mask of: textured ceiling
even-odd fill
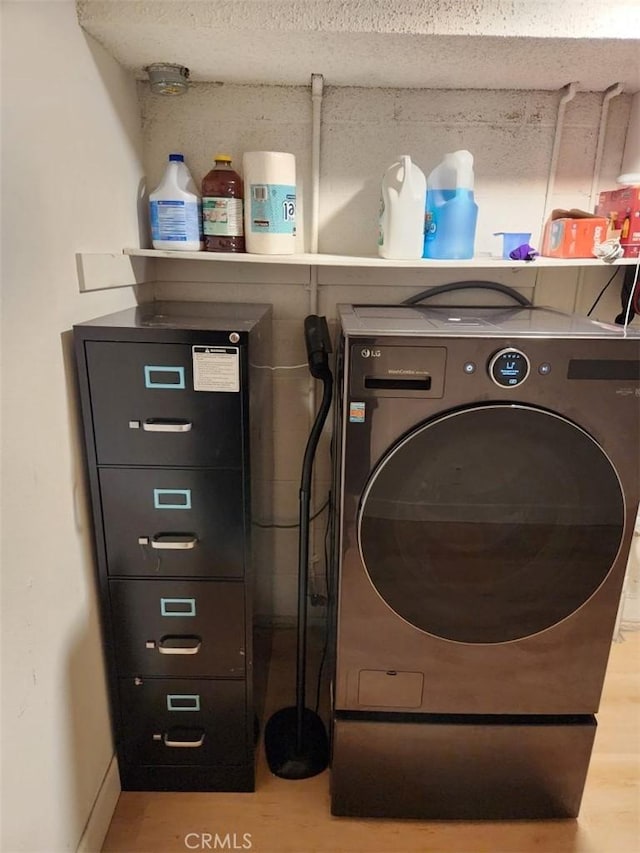
[[[583,90],[601,90],[620,81],[628,92],[640,90],[640,0],[617,0],[609,5],[603,0],[499,0],[385,0],[171,0],[77,0],[80,26],[97,39],[120,63],[142,78],[144,66],[152,62],[176,62],[190,67],[192,80],[241,83],[308,84],[311,73],[323,73],[327,84],[384,87],[555,89],[575,80]]]

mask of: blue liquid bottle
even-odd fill
[[[446,155],[443,161],[430,174],[427,181],[427,189],[425,219],[425,236],[423,257],[434,259],[473,259],[478,207],[474,200],[474,188],[473,155],[464,149]]]

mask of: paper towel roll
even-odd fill
[[[293,254],[295,250],[296,226],[296,183],[295,156],[289,153],[265,151],[245,152],[243,158],[245,237],[246,251],[250,253],[267,254]]]

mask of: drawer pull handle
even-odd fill
[[[189,550],[195,548],[198,541],[197,537],[192,534],[173,534],[167,533],[165,534],[157,534],[151,538],[151,548],[161,550]]]
[[[202,643],[201,638],[196,636],[167,636],[160,639],[157,647],[160,654],[167,655],[195,655],[200,651]]]
[[[189,432],[192,428],[192,422],[183,420],[175,420],[156,418],[151,418],[143,421],[143,431],[152,432],[163,432],[180,433]]]
[[[162,741],[165,746],[172,748],[198,748],[203,746],[205,737],[205,733],[201,732],[196,739],[190,740],[182,739],[176,740],[172,739],[171,732],[166,732],[161,735],[157,734],[152,735],[155,741]]]

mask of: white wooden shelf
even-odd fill
[[[266,255],[243,253],[227,253],[168,251],[148,249],[127,248],[122,251],[129,256],[159,259],[186,260],[193,260],[205,262],[225,262],[263,264],[278,264],[308,266],[390,268],[429,269],[445,268],[512,269],[533,269],[538,268],[630,265],[638,263],[638,259],[626,258],[621,259],[612,264],[605,264],[601,259],[560,259],[545,257],[538,257],[532,262],[507,260],[490,256],[481,256],[466,260],[436,260],[430,259],[408,260],[394,260],[384,259],[377,256],[356,256],[306,253],[286,255]]]

